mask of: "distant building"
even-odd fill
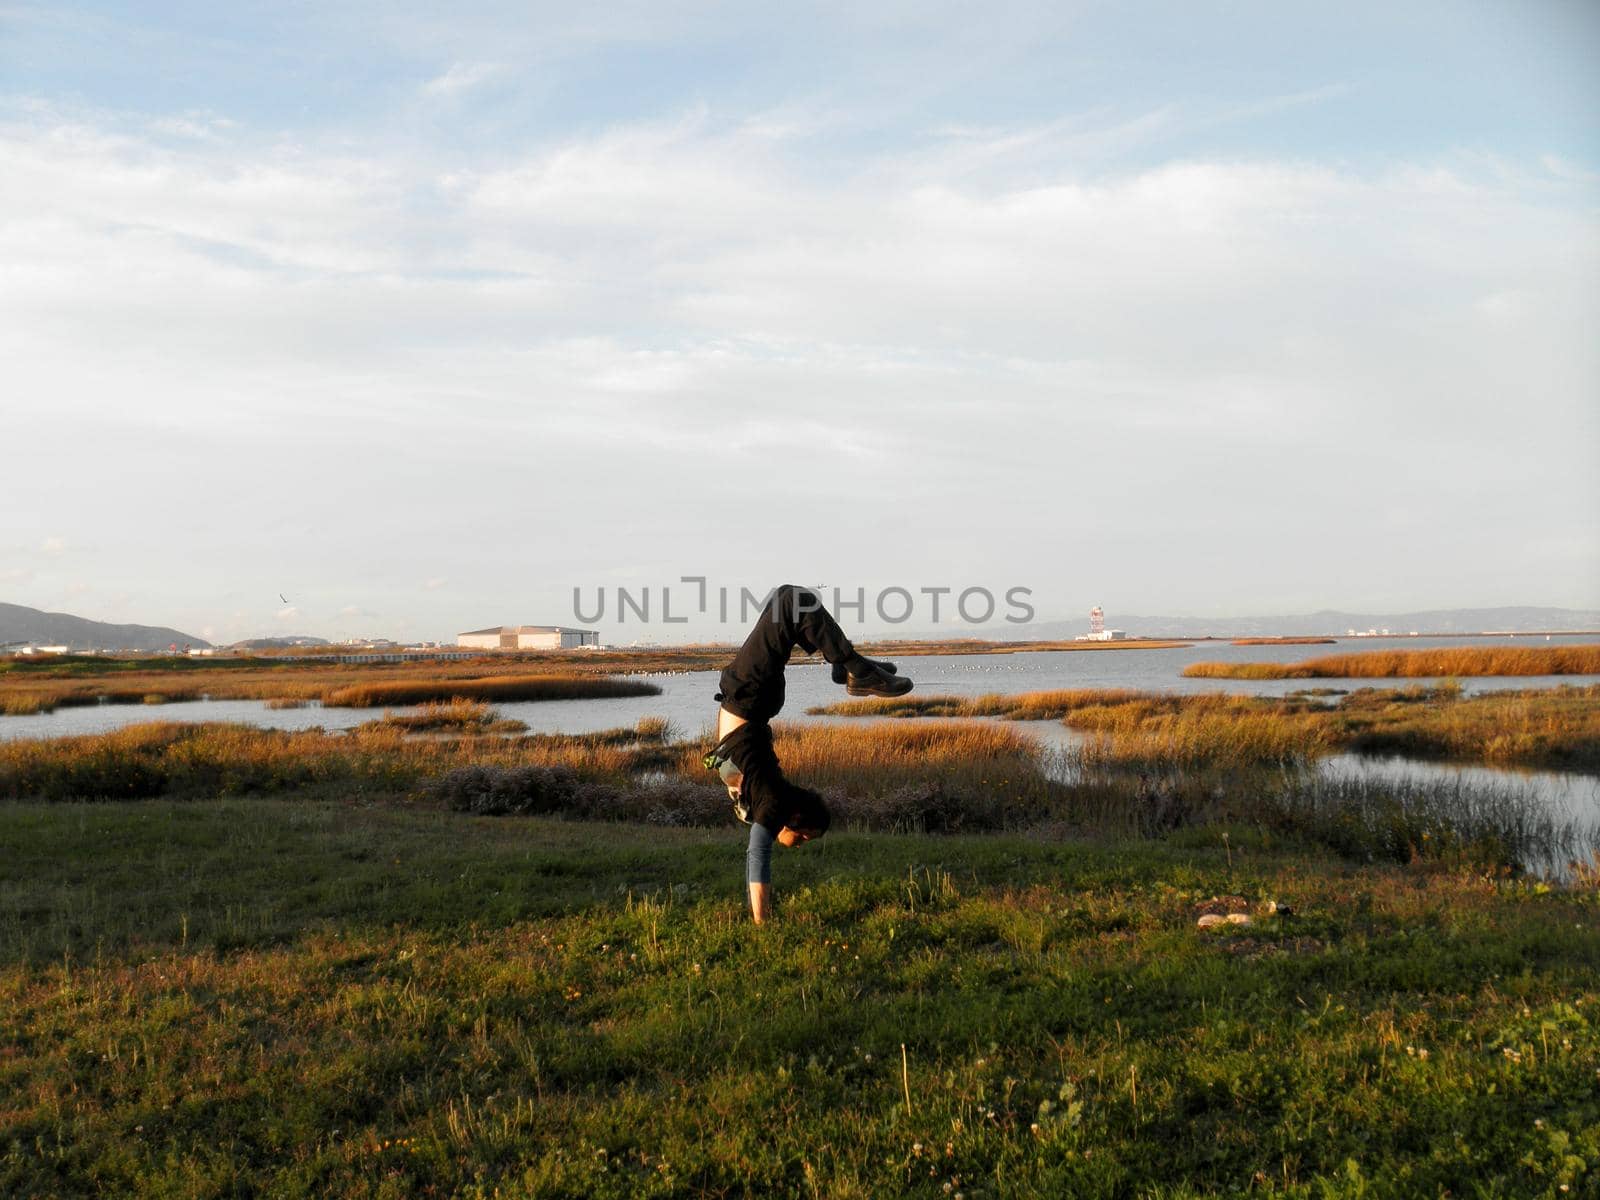
[[[1096,606],[1090,610],[1089,618],[1090,622],[1090,632],[1086,635],[1079,635],[1073,640],[1080,641],[1115,641],[1126,640],[1128,636],[1126,631],[1117,629],[1106,629],[1104,622],[1104,612],[1100,606]]]
[[[564,649],[599,645],[599,631],[554,626],[523,625],[512,627],[495,627],[458,634],[457,647],[487,650]]]

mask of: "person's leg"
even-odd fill
[[[815,593],[786,584],[774,595],[774,605],[781,606],[780,620],[792,621],[795,643],[810,652],[817,652],[832,665],[832,678],[835,683],[846,684],[852,694],[891,696],[904,694],[913,688],[910,680],[898,679],[895,664],[871,659],[860,654]]]
[[[727,738],[738,727],[747,723],[746,719],[734,713],[725,707],[720,707],[718,713],[716,735],[719,744]]]
[[[835,668],[835,680],[841,667],[852,687],[872,688],[876,681],[887,679],[895,673],[893,667],[877,664],[860,655],[815,592],[788,583],[776,589],[762,609],[748,637],[721,678],[718,698],[729,712],[750,720],[770,720],[782,708],[784,692],[783,673],[796,645],[809,653],[818,653]],[[910,690],[909,681],[889,685],[887,695]]]
[[[721,676],[719,698],[727,711],[750,720],[770,720],[782,707],[784,695],[783,674],[793,650],[797,645],[810,652],[821,650],[830,662],[840,661],[853,653],[853,648],[814,593],[791,584],[776,588],[761,610],[747,638]]]

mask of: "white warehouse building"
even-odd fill
[[[553,626],[521,625],[495,627],[458,634],[457,645],[462,648],[497,650],[561,649],[599,645],[599,631]]]

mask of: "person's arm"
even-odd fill
[[[770,900],[770,885],[766,883],[754,882],[748,886],[752,918],[754,923],[761,924],[766,922],[771,913]]]
[[[747,880],[752,917],[755,923],[764,923],[771,913],[770,892],[770,864],[773,841],[773,835],[759,822],[752,823],[747,852]]]

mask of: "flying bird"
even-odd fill
[[[286,597],[280,592],[280,600],[285,604],[289,603]]]

